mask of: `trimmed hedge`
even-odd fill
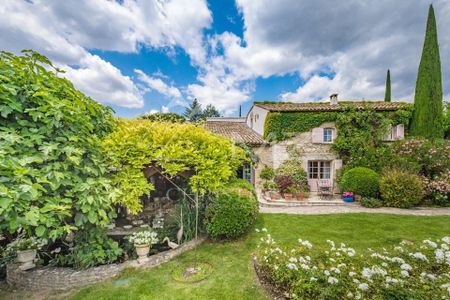
[[[215,239],[235,239],[244,234],[255,221],[258,211],[258,205],[255,191],[252,185],[243,180],[233,180],[225,190],[213,196],[212,200],[206,208],[205,221],[205,225],[208,235]]]
[[[376,197],[379,193],[379,175],[374,171],[370,169],[362,167],[358,167],[349,170],[344,173],[340,179],[340,188],[342,192],[352,192],[363,197]]]
[[[409,208],[418,205],[422,200],[424,193],[424,185],[420,177],[417,175],[401,171],[391,171],[383,176],[380,180],[381,196],[386,206],[402,208]]]

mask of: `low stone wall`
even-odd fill
[[[12,264],[7,266],[7,283],[18,288],[40,290],[66,290],[96,283],[117,276],[123,269],[130,268],[152,268],[161,264],[185,252],[194,248],[203,242],[206,238],[199,239],[190,241],[177,248],[156,254],[140,260],[131,260],[123,263],[106,265],[82,270],[75,270],[71,268],[49,267],[39,267],[25,271],[20,270],[17,264]]]

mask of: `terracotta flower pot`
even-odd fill
[[[150,248],[150,246],[148,245],[135,245],[135,247],[137,254],[139,258],[139,259],[146,258],[149,252]]]
[[[361,200],[361,195],[356,195],[355,193],[354,198],[355,202],[360,202]]]
[[[17,256],[16,261],[22,264],[18,267],[22,270],[27,270],[35,267],[34,261],[36,257],[37,251],[34,249],[28,249],[30,250],[25,250],[17,251]]]
[[[283,195],[285,200],[289,201],[292,200],[292,193],[284,193]]]
[[[296,199],[299,200],[303,200],[304,198],[304,193],[301,191],[297,191],[296,194]]]

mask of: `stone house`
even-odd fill
[[[319,180],[328,180],[335,186],[337,172],[343,164],[337,152],[332,149],[332,144],[339,133],[334,122],[325,122],[311,129],[301,132],[295,132],[288,138],[280,142],[271,142],[271,133],[267,132],[267,123],[271,115],[276,114],[282,128],[290,113],[304,112],[313,114],[335,112],[345,112],[350,106],[356,110],[369,108],[378,112],[397,111],[408,107],[408,103],[379,101],[361,102],[351,102],[337,101],[337,95],[332,95],[329,102],[303,103],[271,102],[254,102],[246,117],[238,118],[209,118],[205,123],[206,128],[213,132],[230,138],[237,143],[248,145],[258,157],[259,161],[254,169],[248,165],[243,167],[238,174],[243,178],[253,183],[258,188],[262,186],[259,177],[260,170],[265,166],[276,168],[289,157],[287,149],[289,145],[294,145],[300,149],[302,153],[301,157],[303,168],[307,173],[309,186],[311,191],[317,191]],[[391,126],[385,136],[385,141],[388,142],[403,139],[405,127],[402,123],[395,126]],[[301,118],[298,122],[302,122]]]

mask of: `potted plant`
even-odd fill
[[[354,196],[353,192],[343,192],[343,201],[346,202],[353,202],[354,200]]]
[[[266,191],[265,196],[269,198],[272,198],[272,194],[279,194],[275,191],[277,191],[277,186],[275,182],[271,181],[267,181],[263,183],[263,189]],[[275,198],[278,195],[274,195]]]
[[[293,199],[293,195],[296,191],[296,190],[295,186],[291,186],[287,188],[283,194],[284,198],[289,201]]]
[[[354,197],[355,202],[361,202],[361,195],[359,195],[355,194]]]
[[[302,200],[309,197],[309,188],[307,184],[306,185],[300,184],[301,185],[297,185],[296,193],[295,193],[297,201],[298,200]]]
[[[17,237],[14,241],[7,245],[7,250],[17,253],[16,261],[21,264],[19,267],[22,270],[27,270],[35,267],[34,263],[37,255],[37,251],[47,244],[47,239],[40,239],[33,237],[27,238],[22,235]]]
[[[141,231],[135,232],[129,237],[129,241],[133,243],[135,247],[137,254],[140,260],[141,259],[147,257],[148,254],[151,247],[151,245],[155,244],[158,242],[157,233],[151,230],[143,230]]]
[[[295,188],[293,181],[291,176],[283,175],[279,175],[275,177],[275,181],[280,192],[286,200],[291,200],[292,198],[292,188]]]

